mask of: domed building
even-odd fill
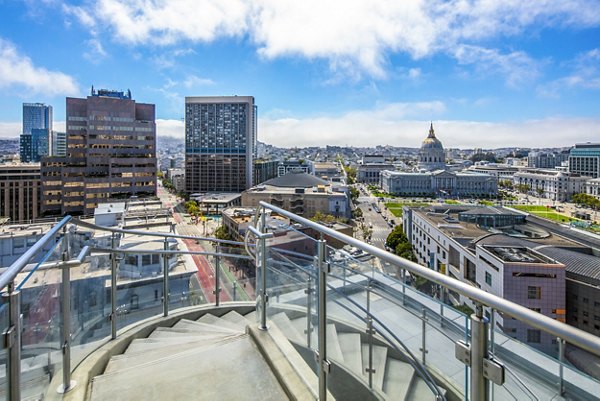
[[[436,138],[432,122],[431,124],[429,134],[422,143],[419,153],[419,157],[418,166],[419,170],[424,170],[431,171],[435,170],[446,169],[444,149],[441,142]]]

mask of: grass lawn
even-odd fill
[[[557,213],[554,209],[549,208],[545,206],[535,205],[513,205],[512,207],[516,209],[528,212],[537,216],[558,222],[565,223],[573,221],[581,221],[578,219],[574,218],[561,214]]]
[[[413,207],[417,207],[428,206],[429,204],[430,203],[422,202],[390,202],[384,204],[395,217],[402,217],[402,209],[404,206]]]

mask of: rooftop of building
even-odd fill
[[[108,89],[95,89],[92,85],[91,94],[92,97],[107,97],[121,99],[125,99],[132,100],[131,92],[128,88],[127,91],[123,91]]]
[[[518,263],[541,264],[550,264],[556,265],[560,264],[548,257],[527,247],[515,246],[497,246],[485,245],[482,247],[491,253],[505,263]]]
[[[232,202],[241,197],[241,193],[207,193],[205,194],[193,194],[189,197],[195,200],[200,203],[211,204],[217,204],[228,203]]]
[[[503,208],[485,207],[472,207],[460,205],[443,205],[439,206],[422,207],[413,210],[427,220],[435,227],[463,246],[474,251],[475,245],[506,246],[534,248],[543,245],[549,245],[560,248],[566,248],[586,252],[589,248],[565,237],[554,233],[529,221],[522,224],[518,224],[501,227],[485,227],[473,221],[462,221],[460,215],[471,218],[475,216],[499,216],[518,217],[518,213]]]
[[[329,185],[328,181],[324,180],[313,175],[301,172],[290,172],[280,176],[266,181],[261,185],[266,186],[282,188],[309,188],[314,187],[320,185]]]

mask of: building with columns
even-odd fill
[[[419,170],[434,171],[432,170],[446,169],[445,158],[445,152],[441,142],[436,137],[432,122],[431,122],[429,133],[423,142],[419,152],[418,165]]]

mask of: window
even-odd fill
[[[533,286],[528,286],[528,293],[527,295],[528,299],[541,299],[541,287]]]
[[[540,343],[541,341],[541,331],[537,329],[527,329],[527,342],[530,343]]]
[[[490,287],[492,284],[492,277],[490,273],[489,272],[485,272],[485,279],[486,285],[487,283]]]

